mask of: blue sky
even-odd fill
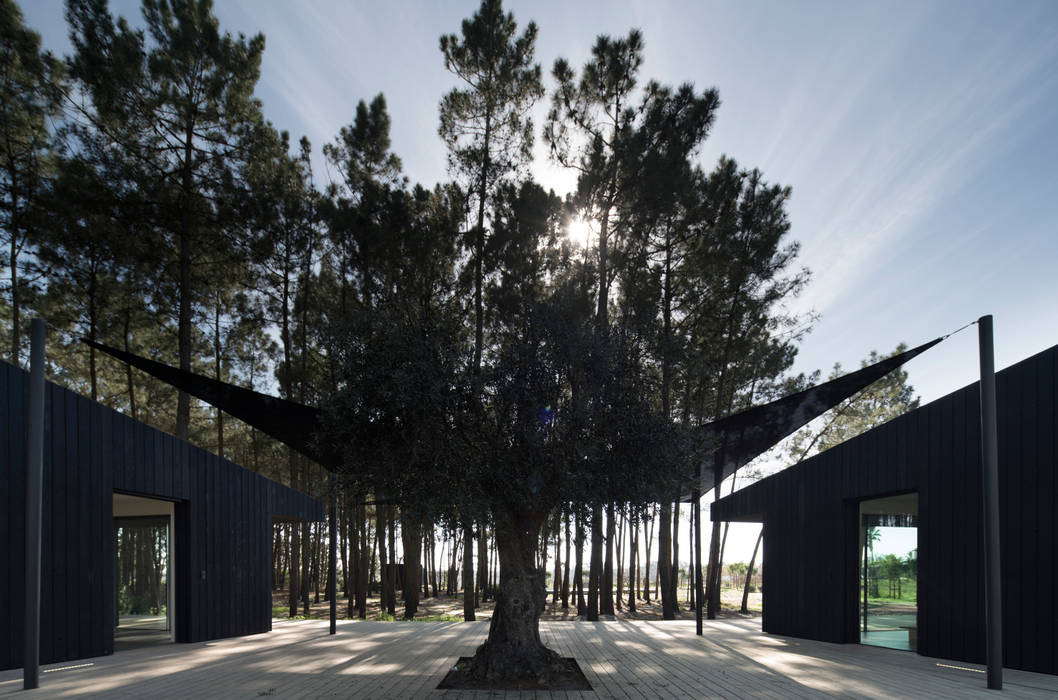
[[[794,309],[822,314],[801,350],[797,370],[828,369],[836,360],[853,369],[871,349],[890,350],[901,340],[913,345],[951,331],[987,312],[996,315],[997,366],[1002,367],[1058,342],[1058,180],[1054,172],[1058,151],[1058,2],[738,2],[608,2],[507,2],[522,26],[532,18],[540,28],[536,56],[548,73],[556,56],[581,65],[597,33],[624,34],[633,26],[642,29],[646,47],[642,78],[718,88],[722,102],[715,127],[698,158],[708,170],[722,153],[761,170],[769,181],[793,186],[791,237],[802,242],[801,263],[813,271],[813,281]],[[437,103],[454,81],[445,71],[437,44],[440,33],[456,31],[478,4],[470,1],[394,2],[218,0],[215,9],[224,29],[249,34],[262,31],[268,39],[258,91],[269,119],[296,137],[306,133],[317,150],[352,119],[356,102],[384,91],[393,120],[393,145],[411,179],[428,185],[445,178],[445,150],[437,134]],[[909,364],[912,382],[928,401],[976,379],[976,330],[968,329]],[[22,5],[28,23],[43,34],[45,45],[61,54],[69,48],[60,0],[39,0]],[[561,192],[571,187],[572,176],[548,165],[540,148],[536,177]],[[112,10],[140,24],[138,1],[111,2]],[[316,157],[317,179],[329,178],[322,159]]]
[[[718,88],[722,102],[715,126],[698,159],[709,170],[722,153],[761,170],[769,181],[792,186],[791,237],[802,243],[801,263],[813,271],[812,283],[793,308],[822,315],[800,352],[797,371],[828,370],[835,361],[852,370],[873,349],[886,352],[902,341],[914,345],[947,333],[986,313],[995,314],[997,367],[1004,367],[1058,342],[1058,134],[1058,2],[1004,2],[648,2],[560,2],[507,2],[521,25],[535,19],[540,29],[536,55],[547,73],[559,55],[581,66],[597,34],[625,35],[631,27],[642,29],[646,43],[643,79]],[[227,31],[266,34],[267,44],[258,91],[268,119],[294,136],[308,135],[316,150],[317,180],[329,179],[318,149],[352,119],[357,101],[385,92],[393,122],[393,145],[411,179],[428,185],[445,178],[445,150],[437,134],[437,102],[454,83],[444,69],[437,42],[440,33],[455,32],[478,5],[472,1],[401,2],[218,0],[215,10]],[[927,402],[977,379],[977,331],[971,327],[907,365],[915,387]],[[42,33],[46,46],[61,54],[69,48],[60,0],[22,2],[28,24]],[[561,192],[570,189],[572,176],[548,165],[542,148],[534,171],[539,180]],[[748,559],[756,534],[755,526],[735,524],[728,560]],[[111,2],[113,10],[140,24],[138,1]]]

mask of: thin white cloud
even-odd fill
[[[840,301],[844,295],[871,271],[895,257],[906,255],[918,236],[939,233],[921,231],[915,226],[945,198],[958,190],[989,161],[1015,130],[1017,124],[1044,96],[1025,87],[1028,79],[1055,59],[1054,43],[1030,54],[1020,54],[1016,63],[1000,60],[1008,55],[1017,35],[1012,31],[944,86],[924,99],[895,109],[872,131],[858,131],[858,143],[845,142],[844,157],[833,158],[816,188],[800,188],[800,196],[814,200],[813,218],[820,227],[811,232],[812,220],[798,219],[797,228],[807,233],[822,264],[805,302],[825,312]]]

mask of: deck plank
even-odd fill
[[[328,635],[326,621],[276,621],[273,632],[225,640],[134,649],[99,658],[44,666],[40,690],[22,691],[21,670],[0,672],[0,698],[157,698],[161,700],[194,697],[308,700],[318,698],[532,698],[726,698],[923,697],[974,698],[984,694],[985,679],[980,666],[932,659],[905,652],[855,645],[840,645],[762,634],[759,619],[707,620],[703,638],[694,636],[694,621],[541,622],[541,638],[561,655],[575,657],[595,690],[588,692],[535,693],[440,691],[435,688],[457,657],[471,655],[487,634],[489,622],[453,623],[340,621],[337,636]],[[1050,698],[1058,694],[1058,677],[1007,669],[1004,674],[1006,698]]]

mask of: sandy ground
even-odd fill
[[[421,598],[415,620],[443,615],[463,620],[463,603],[462,596],[443,596]],[[738,612],[741,604],[741,590],[726,589],[721,592],[722,608],[721,617],[749,617],[759,616],[761,611],[761,593],[750,593],[748,605],[750,613],[744,616]],[[615,619],[646,620],[663,620],[660,602],[636,600],[636,613],[630,613],[625,604],[616,612]],[[571,596],[571,607],[567,610],[561,609],[561,604],[554,605],[549,594],[547,607],[541,616],[541,620],[577,620],[575,605]],[[320,602],[311,604],[308,618],[325,619],[329,618],[329,607],[321,591]],[[493,600],[482,602],[475,612],[476,620],[489,620],[492,614]],[[373,596],[368,599],[367,619],[377,619],[380,611],[380,597]],[[286,608],[288,595],[284,589],[273,591],[273,606]],[[689,609],[685,600],[681,598],[677,619],[694,619],[696,613]],[[347,598],[339,596],[337,608],[338,619],[349,618]],[[404,613],[403,601],[398,593],[396,616],[400,620]],[[315,601],[314,591],[309,599]]]

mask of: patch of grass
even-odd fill
[[[289,618],[289,606],[272,606],[272,618],[307,620],[312,618],[309,615],[305,614],[298,615],[293,618]]]
[[[455,616],[445,613],[421,617],[417,617],[410,621],[415,622],[463,622],[462,616]],[[387,613],[383,612],[369,617],[371,621],[389,622],[402,621],[408,621],[403,618],[396,617]]]
[[[899,602],[915,604],[917,600],[917,580],[902,579],[900,583],[900,596],[895,595],[897,586],[890,583],[888,579],[881,578],[876,581],[872,579],[868,597],[871,604],[881,604]],[[861,582],[858,595],[862,601],[863,587]],[[890,596],[891,591],[894,595]]]

